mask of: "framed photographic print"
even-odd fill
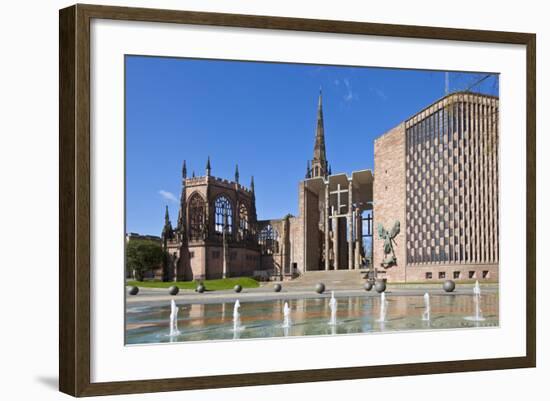
[[[535,38],[534,34],[85,5],[76,5],[60,11],[60,391],[76,396],[85,396],[532,367],[536,361],[535,267]]]

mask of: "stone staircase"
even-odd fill
[[[364,274],[366,273],[358,270],[332,270],[330,271],[312,271],[306,272],[297,278],[289,281],[285,281],[284,287],[293,288],[313,288],[317,283],[322,282],[329,287],[333,289],[339,289],[360,288],[365,283]]]

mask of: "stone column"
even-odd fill
[[[324,208],[325,206],[324,220],[325,230],[324,234],[325,250],[325,270],[328,271],[330,267],[330,259],[329,250],[330,246],[329,217],[330,210],[329,203],[329,186],[328,179],[325,183],[325,203]]]
[[[228,276],[228,260],[227,262],[228,256],[227,232],[228,222],[227,215],[224,215],[224,222],[222,238],[222,254],[223,252],[222,261],[222,278],[227,278]]]
[[[363,240],[362,233],[362,214],[360,209],[356,207],[355,214],[356,228],[355,261],[355,268],[358,269],[361,267],[361,260],[362,238]]]
[[[174,253],[173,256],[173,281],[176,282],[180,277],[180,275],[178,273],[178,265],[179,259],[176,253]]]
[[[287,250],[288,226],[288,217],[283,220],[282,225],[283,231],[282,229],[281,248],[281,267],[280,278],[281,282],[284,278],[284,275],[286,271],[287,266],[289,267],[289,272],[291,273],[290,265],[287,265],[287,253],[288,249]],[[304,266],[304,272],[305,270],[305,264]]]
[[[352,270],[354,268],[353,239],[353,188],[352,179],[349,179],[348,184],[348,209],[347,218],[348,240],[348,270]]]
[[[339,238],[340,232],[339,221],[339,217],[334,217],[334,215],[338,215],[338,212],[334,213],[332,218],[333,230],[333,239],[334,261],[334,270],[338,270],[339,268],[339,249],[340,243]]]
[[[222,270],[223,268],[222,274],[222,278],[227,278],[228,269],[227,268],[227,257],[228,259],[227,250],[227,242],[225,236],[225,232],[223,236],[222,251]]]

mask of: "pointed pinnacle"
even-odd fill
[[[211,167],[210,156],[208,156],[206,167],[206,175],[209,176],[210,176],[211,172]]]

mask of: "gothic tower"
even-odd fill
[[[318,102],[317,121],[315,141],[313,158],[311,162],[311,169],[308,175],[312,178],[317,177],[324,177],[328,176],[328,163],[326,157],[323,116],[322,105],[322,93],[320,90]]]

